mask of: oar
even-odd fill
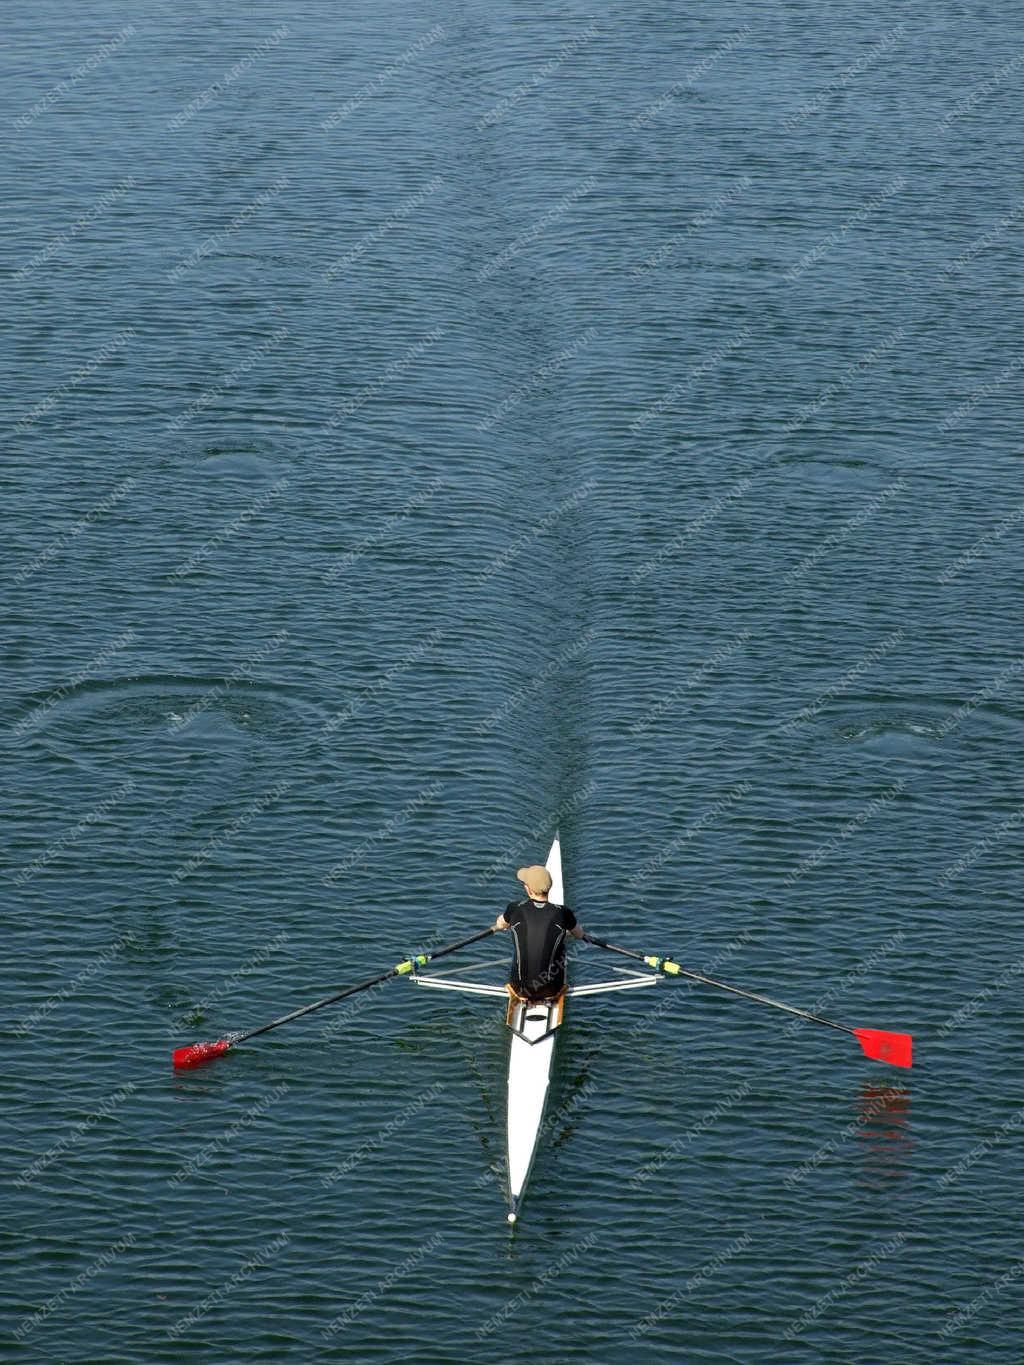
[[[200,1042],[176,1049],[173,1053],[174,1068],[186,1068],[195,1066],[222,1055],[230,1048],[297,1018],[399,976],[408,974],[414,969],[487,937],[495,931],[492,926],[471,936],[438,949],[432,953],[423,953],[400,962],[386,972],[293,1011],[271,1022],[246,1032],[228,1034],[215,1042]]]
[[[856,1037],[863,1051],[869,1058],[908,1069],[912,1064],[912,1035],[866,1028],[855,1028],[829,1020],[759,994],[753,993],[686,969],[670,959],[647,955],[617,946],[585,932],[584,939],[592,944],[640,961],[655,969],[674,976],[682,976],[785,1011],[795,1016],[851,1034]]]

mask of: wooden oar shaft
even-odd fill
[[[669,974],[682,976],[756,1002],[780,1009],[795,1016],[852,1034],[857,1033],[854,1028],[825,1018],[756,993],[744,990],[701,974],[683,968],[672,961],[672,970]],[[585,933],[584,938],[595,945],[631,958],[647,962],[647,955],[612,944]],[[657,961],[671,961],[670,959],[657,959]]]

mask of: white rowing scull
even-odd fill
[[[661,976],[626,970],[619,979],[567,988],[551,999],[533,1002],[520,998],[508,987],[471,982],[416,971],[408,978],[420,986],[500,997],[507,1000],[506,1023],[511,1032],[508,1075],[507,1122],[508,1222],[514,1225],[536,1154],[550,1088],[555,1042],[564,1014],[566,997],[656,985]],[[545,863],[552,880],[548,901],[558,906],[565,903],[560,844],[557,833]]]

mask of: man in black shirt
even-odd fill
[[[512,929],[515,947],[515,956],[509,982],[517,994],[530,1000],[550,999],[560,994],[565,986],[565,939],[570,934],[576,938],[583,938],[583,930],[571,909],[548,902],[552,879],[545,866],[534,865],[517,870],[517,877],[524,885],[528,899],[511,903],[495,922],[496,930]]]

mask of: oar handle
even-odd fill
[[[496,931],[493,924],[465,938],[438,949],[431,953],[417,956],[414,960],[416,965],[420,965],[451,953],[491,935]]]
[[[612,944],[585,931],[583,935],[584,942],[585,941],[613,952],[639,960],[643,960],[644,954]]]

